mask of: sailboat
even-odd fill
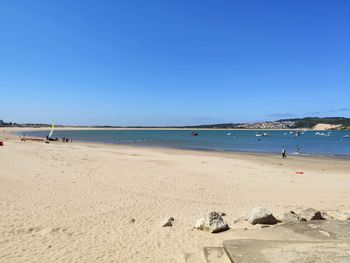
[[[52,124],[51,130],[48,137],[51,138],[52,138],[52,136],[54,129],[54,121]]]
[[[54,138],[56,139],[52,138],[52,137],[54,129],[54,123],[53,121],[51,128],[51,130],[48,136],[47,137],[47,141],[58,141],[58,138]]]

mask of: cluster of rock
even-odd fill
[[[212,233],[216,233],[224,231],[229,229],[229,226],[225,220],[223,219],[224,213],[219,213],[215,211],[205,215],[197,220],[194,226],[194,229],[201,230],[206,230]],[[253,225],[258,224],[264,224],[271,225],[281,222],[275,218],[267,209],[259,207],[252,209],[248,214],[245,219]]]
[[[298,213],[291,211],[284,213],[281,218],[277,219],[270,211],[265,208],[260,207],[256,207],[249,212],[246,217],[236,220],[235,223],[242,220],[248,221],[251,225],[261,224],[264,228],[281,222],[290,223],[295,223],[300,221],[304,221],[306,222],[314,220],[350,220],[350,213],[334,210],[326,212],[322,212],[312,208],[305,209]],[[193,228],[199,230],[203,230],[208,231],[212,233],[216,233],[228,230],[230,228],[227,222],[222,218],[227,215],[222,212],[213,211],[203,216],[197,220]],[[175,220],[173,217],[169,217],[161,223],[162,227],[172,227]],[[136,220],[132,218],[128,223],[135,223]]]
[[[321,213],[320,211],[310,208],[303,210],[298,214],[293,211],[290,211],[284,214],[279,221],[269,210],[261,207],[256,207],[250,211],[244,219],[253,225],[258,224],[269,225],[273,225],[282,222],[296,222],[300,221],[323,220],[350,220],[350,213],[346,213],[338,211],[332,211],[328,213]],[[197,220],[193,228],[199,230],[204,230],[208,231],[212,233],[216,233],[230,229],[229,226],[223,218],[224,213],[219,213],[214,211],[205,215]]]
[[[325,220],[325,218],[323,217],[321,212],[312,208],[308,208],[308,209],[303,210],[298,214],[293,211],[289,211],[289,212],[283,214],[282,220],[285,222],[307,221],[316,220]]]

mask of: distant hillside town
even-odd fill
[[[306,118],[283,119],[275,121],[270,121],[250,123],[235,123],[215,124],[192,126],[186,126],[186,128],[201,128],[234,129],[311,129],[320,124],[329,124],[329,129],[336,130],[350,130],[350,118],[340,117],[322,117],[324,118],[316,117],[304,117]]]
[[[304,117],[306,118],[283,119],[275,121],[270,121],[250,123],[231,123],[215,124],[211,124],[188,126],[74,126],[84,128],[84,127],[95,128],[186,128],[227,129],[310,129],[314,128],[318,125],[325,124],[329,126],[325,129],[338,130],[350,130],[350,118],[340,117]],[[52,124],[35,124],[29,123],[21,124],[10,122],[5,122],[2,120],[0,120],[0,127],[32,127],[36,128],[45,127],[50,127]],[[55,125],[58,127],[66,127],[63,125]]]
[[[273,121],[271,122],[262,122],[254,123],[240,124],[236,125],[236,128],[240,128],[257,129],[289,129],[294,127],[295,123],[296,122],[290,121]]]

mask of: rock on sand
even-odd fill
[[[254,225],[257,224],[275,224],[279,222],[273,215],[271,212],[264,208],[260,207],[253,208],[247,216],[247,221]]]
[[[302,210],[299,214],[299,220],[309,221],[312,220],[324,220],[324,219],[321,214],[321,212],[317,210],[312,208]]]
[[[206,215],[205,215],[196,221],[194,228],[200,230],[206,230],[211,232],[212,233],[216,233],[224,231],[229,229],[229,226],[221,216],[216,212],[214,211],[210,213]]]

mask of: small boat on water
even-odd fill
[[[266,133],[262,133],[258,132],[254,135],[257,137],[266,137],[269,135]]]
[[[229,136],[232,134],[230,132],[226,134]]]
[[[315,135],[322,136],[327,136],[327,137],[331,136],[331,133],[333,132],[326,132],[328,133],[322,132],[316,132]]]
[[[343,138],[350,138],[350,135],[344,135]]]
[[[193,131],[191,134],[191,136],[198,136],[199,134],[198,133]]]
[[[294,139],[300,136],[302,135],[300,134],[304,134],[304,133],[300,131],[296,131],[293,136]]]

